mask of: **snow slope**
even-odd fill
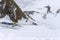
[[[59,9],[60,6],[58,5],[60,2],[59,3],[60,0],[19,0],[17,1],[15,0],[18,5],[20,6],[23,11],[26,10],[34,10],[40,12],[39,14],[36,13],[33,15],[30,16],[32,17],[37,21],[35,21],[38,25],[37,26],[33,25],[21,25],[24,24],[31,24],[31,20],[28,20],[30,21],[26,23],[25,20],[26,19],[19,20],[19,22],[18,23],[23,27],[19,27],[18,29],[11,29],[3,27],[5,25],[0,25],[0,40],[60,40],[60,20],[59,22],[60,18],[59,20],[60,15],[59,13],[56,17],[55,14],[52,14],[57,12],[55,11],[58,9]],[[53,12],[54,13],[51,13],[47,14],[46,18],[47,17],[48,18],[44,19],[41,17],[45,14],[46,14],[46,8],[43,7],[47,5],[50,5],[52,7],[51,10]],[[10,17],[6,16],[5,17],[0,19],[0,22],[4,21],[9,22],[13,22],[8,18]],[[21,21],[21,22],[20,23],[20,21]]]

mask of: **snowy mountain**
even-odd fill
[[[0,25],[0,40],[60,40],[60,31],[59,33],[60,29],[60,21],[58,20],[60,20],[59,16],[60,18],[60,13],[57,14],[57,16],[55,16],[56,14],[56,12],[59,8],[60,10],[60,4],[59,6],[60,0],[15,0],[15,1],[22,10],[23,11],[31,11],[32,10],[40,12],[38,15],[38,13],[34,13],[34,15],[29,15],[36,20],[35,22],[39,25],[35,26],[37,25],[29,25],[27,24],[31,24],[32,20],[29,20],[26,24],[25,19],[19,20],[18,24],[22,26],[23,27],[19,27],[18,29],[11,29],[3,27],[5,25],[1,26],[3,25]],[[0,22],[13,22],[8,18],[10,17],[6,16],[5,17],[0,19]],[[48,13],[47,15],[47,9],[43,7],[49,5],[51,6],[51,9],[52,13]],[[43,17],[46,13],[46,19],[43,18]],[[22,25],[23,24],[25,25]]]

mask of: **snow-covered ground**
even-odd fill
[[[18,24],[19,23],[22,27],[17,28],[19,29],[11,29],[3,27],[1,27],[5,25],[0,25],[0,40],[60,40],[60,13],[57,14],[57,16],[55,16],[57,9],[59,9],[60,7],[59,2],[60,4],[60,0],[19,0],[17,1],[15,0],[16,2],[20,7],[23,11],[26,10],[32,10],[40,12],[39,14],[35,13],[33,13],[35,14],[30,16],[33,17],[36,21],[35,22],[39,25],[35,26],[37,25],[21,25],[23,24],[31,24],[32,21],[30,19],[29,22],[26,23],[25,20],[26,19],[19,20]],[[49,5],[53,8],[51,8],[52,13],[47,14],[46,19],[43,19],[42,17],[45,13],[46,15],[46,8],[43,7],[48,5]],[[10,17],[6,16],[5,17],[0,19],[0,22],[3,22],[1,21],[6,22],[13,22],[8,18]],[[54,13],[54,14],[53,15],[53,13]]]

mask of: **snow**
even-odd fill
[[[22,27],[17,28],[19,29],[12,29],[3,27],[1,27],[5,25],[0,25],[0,40],[60,40],[60,13],[57,14],[57,16],[55,16],[57,9],[59,9],[60,7],[59,2],[60,4],[60,0],[20,0],[16,1],[16,0],[15,1],[20,7],[23,11],[26,10],[32,10],[40,12],[39,14],[35,13],[33,14],[35,15],[29,15],[36,20],[35,22],[39,25],[28,25],[31,24],[32,20],[29,20],[26,24],[25,19],[19,20],[18,24],[22,26]],[[46,8],[43,7],[47,5],[50,5],[52,7],[51,10],[53,13],[48,13],[45,20],[44,18],[43,20],[42,16],[47,13],[45,12],[47,11]],[[5,17],[0,19],[0,22],[12,22],[7,15]]]

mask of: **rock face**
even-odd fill
[[[23,18],[27,19],[25,15],[19,7],[15,2],[14,0],[2,0],[1,3],[1,5],[5,4],[4,10],[2,7],[1,14],[0,18],[2,18],[6,16],[4,15],[8,15],[13,22],[16,22],[23,17]]]

